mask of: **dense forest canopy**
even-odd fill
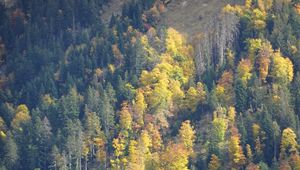
[[[69,169],[172,170],[201,169],[217,170],[226,169],[268,170],[300,169],[299,141],[300,127],[300,0],[241,0],[231,1],[195,34],[188,35],[168,26],[164,19],[171,5],[178,0],[130,0],[126,1],[108,0],[2,0],[0,7],[0,170],[29,169]],[[107,10],[117,10],[110,18],[106,22]],[[116,3],[123,3],[121,8],[117,9]]]

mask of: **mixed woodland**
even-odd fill
[[[207,169],[211,170],[234,169],[259,170],[300,170],[300,46],[300,0],[240,0],[224,6],[220,12],[195,35],[188,36],[165,24],[163,20],[169,1],[153,0],[130,0],[124,4],[119,14],[113,15],[108,22],[103,20],[104,7],[111,3],[111,0],[0,0],[0,169],[7,170],[69,169],[168,170]]]

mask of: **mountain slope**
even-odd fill
[[[163,22],[168,26],[173,27],[177,30],[183,33],[190,35],[192,35],[202,30],[203,26],[208,23],[211,18],[219,13],[222,7],[227,4],[231,2],[235,2],[232,0],[201,0],[172,0],[167,6],[165,15],[163,18]]]

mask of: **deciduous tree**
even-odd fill
[[[234,126],[231,131],[232,134],[231,135],[229,142],[229,152],[232,165],[232,166],[237,167],[239,167],[245,164],[246,159],[244,154],[243,151],[242,147],[240,143],[240,137],[238,131]]]
[[[211,154],[213,155],[211,156],[210,161],[208,166],[209,170],[219,170],[221,166],[221,164],[219,159],[215,154]]]
[[[284,58],[281,53],[280,51],[276,51],[273,56],[272,59],[271,75],[275,82],[285,85],[290,83],[293,79],[294,72],[293,69],[293,64],[289,58]]]
[[[297,137],[293,130],[291,128],[287,128],[283,130],[281,139],[280,152],[280,157],[283,159],[287,156],[287,152],[288,154],[296,151],[297,149],[296,150],[297,144],[296,137]]]
[[[189,120],[186,121],[181,124],[181,126],[179,132],[179,138],[180,140],[189,151],[193,151],[192,150],[196,136],[195,135],[196,132],[195,131]]]

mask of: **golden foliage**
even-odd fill
[[[248,59],[242,59],[239,63],[238,67],[237,68],[238,77],[242,80],[242,83],[246,86],[248,82],[248,80],[250,80],[252,75],[251,70],[252,72],[252,65],[250,60]]]
[[[258,124],[254,123],[252,126],[253,137],[255,140],[258,136],[259,137],[260,130],[260,126]]]
[[[116,69],[114,65],[113,64],[109,64],[108,67],[109,72],[112,74],[114,74],[114,73]]]
[[[169,143],[166,149],[161,155],[160,159],[161,169],[176,170],[188,170],[188,161],[189,153],[185,146],[183,144],[179,144]]]
[[[224,105],[233,105],[234,94],[233,89],[233,73],[230,71],[225,71],[222,75],[222,76],[219,80],[215,90],[214,91],[215,94],[220,103]]]
[[[82,156],[86,158],[87,158],[89,152],[90,152],[88,144],[85,142],[84,141],[82,148]]]
[[[259,69],[259,76],[262,81],[265,81],[268,74],[270,61],[271,61],[270,58],[273,54],[273,50],[271,45],[270,42],[263,42],[260,51],[259,49],[259,54],[257,62],[259,66],[258,71]]]
[[[227,5],[223,7],[222,12],[225,13],[235,13],[235,9],[232,5],[228,4]]]
[[[259,29],[264,29],[266,26],[266,16],[267,16],[266,12],[256,8],[255,10],[254,8],[252,15],[252,19],[254,23],[254,28]]]
[[[195,112],[199,104],[203,104],[205,102],[206,98],[206,92],[204,86],[201,82],[198,82],[196,88],[194,87],[190,87],[187,92],[185,102],[186,107],[190,109],[191,109],[192,112]]]
[[[289,45],[289,48],[291,52],[291,53],[295,55],[298,51],[297,47],[295,45],[291,45],[290,47]]]
[[[262,46],[262,42],[263,43],[261,39],[249,39],[247,40],[248,46],[248,51],[249,57],[251,61],[251,63],[255,63],[254,62],[256,58],[257,52],[258,54],[259,48],[260,50]]]
[[[144,161],[143,156],[139,150],[138,142],[134,140],[130,140],[128,150],[129,153],[128,158],[128,165],[127,163],[126,169],[132,169],[141,170],[145,169],[145,165]]]
[[[1,139],[5,139],[7,135],[6,134],[5,132],[1,130],[0,133],[0,137]]]
[[[162,145],[162,138],[157,126],[155,126],[151,123],[149,123],[146,128],[148,132],[150,137],[151,137],[152,145],[153,150],[158,151],[161,149]]]
[[[287,148],[289,153],[296,151],[297,143],[296,138],[296,134],[294,132],[291,128],[287,128],[283,130],[281,140],[280,152],[281,152],[280,154],[281,158],[284,158],[287,150]]]
[[[166,44],[166,49],[165,53],[161,54],[160,58],[160,62],[150,71],[143,70],[140,77],[140,81],[142,85],[141,89],[144,91],[144,95],[147,106],[148,111],[155,113],[160,113],[168,109],[178,109],[179,103],[181,103],[185,95],[182,89],[182,86],[185,85],[194,77],[195,67],[192,56],[193,52],[193,48],[187,44],[184,36],[183,36],[173,28],[169,28],[167,31]],[[154,50],[153,53],[157,54],[157,52],[149,45],[148,38],[145,36],[141,38],[141,44],[148,49],[150,58],[154,55],[150,50]]]
[[[171,100],[172,94],[169,88],[169,81],[166,74],[162,74],[161,78],[160,78],[156,84],[154,84],[154,89],[153,89],[148,97],[148,105],[153,109],[165,109],[168,107],[171,102]]]
[[[213,139],[220,142],[223,142],[225,138],[226,131],[228,127],[228,120],[222,117],[215,117],[212,122],[212,132],[216,138],[217,139]]]
[[[125,143],[125,139],[124,138],[119,136],[118,138],[113,139],[113,143],[112,145],[114,149],[114,153],[115,159],[110,160],[111,164],[114,169],[120,169],[126,165],[127,161],[128,160],[124,157],[125,151],[125,147],[126,147]]]
[[[185,95],[182,89],[181,88],[181,83],[179,81],[175,80],[170,80],[170,87],[169,87],[172,94],[172,98],[174,102],[179,103],[180,103],[182,99],[183,99]]]
[[[248,143],[246,146],[247,159],[250,161],[251,161],[253,156],[252,152],[251,147]]]
[[[5,129],[6,131],[6,126],[5,122],[1,116],[0,117],[0,137],[1,139],[5,139],[7,135],[6,136]]]
[[[192,125],[191,125],[189,120],[186,121],[181,124],[181,126],[179,132],[179,138],[180,140],[189,151],[193,151],[192,150],[194,143],[196,137],[195,134],[196,133]]]
[[[271,73],[272,78],[274,78],[274,80],[281,84],[286,84],[290,83],[293,79],[294,72],[293,68],[293,64],[289,58],[285,58],[282,56],[280,51],[276,51],[273,56],[272,59],[273,59],[273,63]]]
[[[134,119],[137,119],[137,123],[141,126],[145,125],[144,124],[143,117],[147,108],[147,103],[145,101],[144,95],[142,90],[140,89],[138,89],[136,95],[134,104],[135,114],[136,118]]]
[[[194,51],[192,46],[187,44],[186,42],[186,38],[181,34],[174,29],[172,28],[168,28],[167,31],[167,35],[165,45],[166,43],[166,53],[170,54],[172,56],[173,60],[173,61],[168,63],[174,66],[178,66],[183,69],[183,74],[188,78],[192,77],[194,74],[195,66],[192,58]]]
[[[212,154],[208,167],[209,170],[219,170],[221,166],[221,164],[219,158],[214,154]]]
[[[257,0],[258,6],[260,10],[265,11],[269,10],[272,6],[273,4],[273,0]]]
[[[132,117],[130,112],[129,111],[129,107],[127,102],[125,102],[122,104],[122,108],[120,112],[120,125],[121,129],[126,130],[132,130]]]
[[[105,141],[104,139],[100,137],[96,137],[95,139],[94,137],[94,143],[97,149],[96,153],[96,157],[98,161],[103,162],[107,161],[106,160],[107,154],[106,156],[105,145]]]
[[[232,161],[232,163],[234,167],[238,167],[244,165],[246,160],[245,156],[243,152],[243,150],[240,144],[240,137],[238,133],[236,128],[234,127],[233,126],[232,133],[232,134],[229,141],[229,151],[230,157]]]
[[[12,121],[12,126],[14,129],[18,129],[22,130],[21,125],[22,123],[26,123],[26,122],[30,121],[31,118],[29,114],[29,111],[26,105],[22,104],[18,106],[16,110],[16,114]]]
[[[182,54],[181,48],[186,44],[186,41],[184,37],[178,32],[173,28],[171,28],[171,27],[167,29],[166,46],[166,51],[172,55],[178,55]]]
[[[230,106],[228,109],[227,113],[228,117],[228,120],[232,123],[236,122],[235,121],[236,113],[235,107]]]
[[[141,150],[143,154],[149,156],[151,154],[150,149],[151,146],[152,148],[152,141],[147,130],[143,130],[139,139],[140,150]]]
[[[251,8],[252,4],[252,0],[246,0],[245,3],[245,7],[247,8]]]
[[[1,116],[0,117],[0,130],[4,130],[6,126],[5,122]]]
[[[300,158],[299,153],[293,153],[290,157],[290,163],[293,169],[296,170],[300,170]]]
[[[239,15],[243,15],[244,14],[243,7],[239,5],[235,5],[233,6],[229,4],[227,4],[224,8],[223,6],[222,12],[225,13],[230,13]]]
[[[300,16],[300,3],[298,3],[294,5],[294,8],[298,15],[299,14]]]

